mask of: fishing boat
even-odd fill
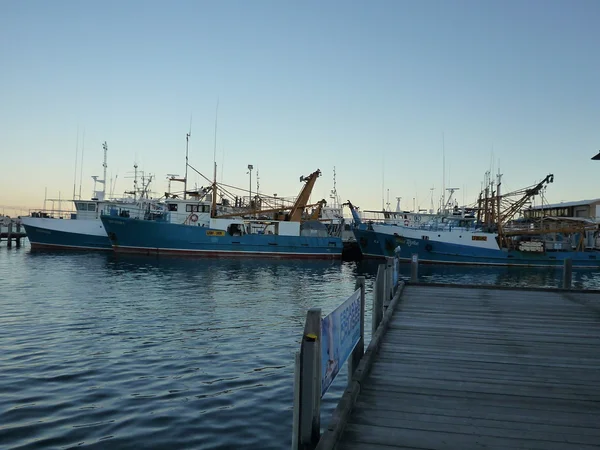
[[[300,179],[304,184],[293,205],[288,208],[256,209],[256,202],[250,202],[247,211],[237,211],[223,214],[216,201],[218,196],[216,177],[211,186],[194,198],[166,200],[166,211],[143,220],[120,216],[116,209],[101,217],[114,251],[122,253],[140,253],[150,255],[239,256],[252,256],[339,259],[342,253],[342,241],[340,237],[331,235],[324,224],[317,220],[305,220],[305,210],[309,207],[308,200],[313,187],[321,172],[318,170]]]
[[[107,144],[103,144],[104,156],[103,165],[104,175],[103,180],[94,175],[94,186],[92,198],[88,200],[72,199],[76,212],[59,210],[32,211],[29,216],[21,218],[21,222],[25,227],[32,249],[49,249],[94,250],[111,251],[112,247],[100,218],[102,211],[108,207],[113,209],[118,208],[121,214],[133,217],[143,217],[152,202],[148,197],[148,190],[152,177],[142,180],[142,189],[137,189],[137,172],[134,183],[134,190],[128,193],[134,196],[117,199],[105,200],[106,194]],[[96,183],[102,184],[102,190],[96,190]]]
[[[397,224],[366,222],[361,220],[356,208],[348,201],[355,223],[354,234],[365,257],[380,257],[395,256],[402,260],[409,260],[416,254],[420,262],[431,263],[524,266],[561,266],[567,258],[572,261],[573,266],[588,267],[600,267],[599,227],[596,222],[581,218],[542,218],[531,220],[513,219],[534,196],[539,194],[555,177],[549,175],[538,184],[504,195],[500,195],[500,180],[496,190],[478,200],[477,218],[443,217],[436,222],[417,227],[409,227]]]

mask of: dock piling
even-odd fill
[[[418,254],[412,254],[411,263],[411,282],[417,282],[418,280]]]
[[[393,279],[394,275],[394,257],[386,257],[386,288],[384,300],[384,308],[387,308],[390,302],[393,295],[394,285]]]
[[[12,246],[12,221],[8,223],[7,241],[7,248],[11,248]]]
[[[301,356],[301,352],[297,351],[295,354],[294,365],[294,395],[293,402],[294,400],[293,411],[293,422],[292,445],[291,450],[298,450],[299,428],[300,400],[300,378],[301,364],[300,360]]]
[[[320,382],[321,378],[321,308],[310,308],[307,314],[300,358],[301,362],[300,380],[299,437],[300,448],[308,450],[314,448],[320,437],[320,410],[321,388]]]
[[[564,261],[563,272],[563,286],[561,286],[565,289],[570,289],[572,284],[572,259],[567,257]]]
[[[17,236],[15,239],[17,249],[18,248],[20,248],[21,240],[21,224],[17,222],[16,227],[16,232]]]
[[[384,282],[385,264],[378,264],[377,276],[374,284],[373,295],[372,320],[372,335],[374,335],[382,319],[383,315],[383,302]]]

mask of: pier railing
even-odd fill
[[[72,219],[76,215],[77,211],[75,210],[51,209],[37,209],[35,210],[29,210],[29,216],[32,217],[43,218],[66,219]]]
[[[339,372],[344,363],[348,361],[348,387],[352,386],[356,370],[364,354],[365,310],[365,277],[358,277],[355,286],[355,291],[334,310],[329,315],[322,317],[320,308],[312,308],[308,311],[300,349],[295,356],[294,398],[292,450],[313,450],[320,440],[320,407],[321,399]],[[373,292],[372,334],[374,334],[383,318],[384,309],[388,306],[398,284],[398,266],[395,258],[387,258],[384,264],[379,265]]]

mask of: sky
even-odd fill
[[[486,171],[502,173],[502,191],[508,192],[532,185],[551,173],[556,177],[544,194],[549,203],[600,197],[600,162],[590,160],[600,149],[600,4],[597,0],[457,1],[243,1],[0,1],[0,212],[42,208],[45,197],[71,199],[74,193],[91,198],[94,175],[102,176],[103,141],[108,144],[108,190],[119,196],[133,186],[133,165],[155,177],[151,187],[159,196],[168,189],[167,174],[185,174],[186,133],[190,132],[189,163],[211,179],[216,160],[218,181],[256,192],[256,172],[261,194],[295,197],[302,187],[299,177],[320,169],[322,173],[313,190],[311,200],[329,199],[335,181],[339,196],[365,209],[395,208],[398,196],[403,209],[430,208],[432,195],[436,206],[443,187],[460,189],[454,194],[461,204],[475,201]],[[189,186],[208,184],[190,171]],[[251,181],[246,166],[254,166]]]

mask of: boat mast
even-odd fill
[[[337,208],[336,209],[341,207],[339,199],[337,192],[336,183],[336,169],[334,165],[333,170],[333,190],[332,188],[330,197],[333,201],[333,208]]]
[[[445,185],[445,135],[443,131],[442,135],[443,143],[443,180],[442,185],[443,183],[442,190],[442,209],[441,213],[444,214],[446,210],[445,193],[446,190]]]
[[[213,175],[212,192],[211,217],[216,217],[217,197],[217,169],[216,156],[217,136],[218,114],[219,102],[218,98],[215,115],[214,142],[213,157],[214,172]]]
[[[78,155],[78,151],[79,131],[79,127],[77,128],[76,147],[76,153],[75,164],[74,175],[73,196],[73,200],[75,200],[76,192],[77,171]]]
[[[187,184],[188,164],[189,143],[189,139],[191,135],[191,127],[190,130],[186,135],[186,151],[185,164],[184,185],[184,191],[183,196],[184,200],[186,199],[187,191]]]
[[[104,153],[103,168],[103,176],[102,185],[103,183],[102,200],[106,199],[105,198],[106,190],[106,184],[107,164],[107,149],[108,151],[106,140],[103,144]]]
[[[80,166],[79,187],[79,193],[78,198],[81,199],[82,183],[83,160],[84,156],[85,144],[85,129],[84,127],[82,138],[82,148]]]
[[[497,211],[496,215],[497,221],[497,226],[498,242],[500,247],[502,248],[504,243],[503,230],[502,228],[503,226],[500,219],[501,215],[501,179],[502,175],[498,167],[497,182],[496,192],[497,204]]]

